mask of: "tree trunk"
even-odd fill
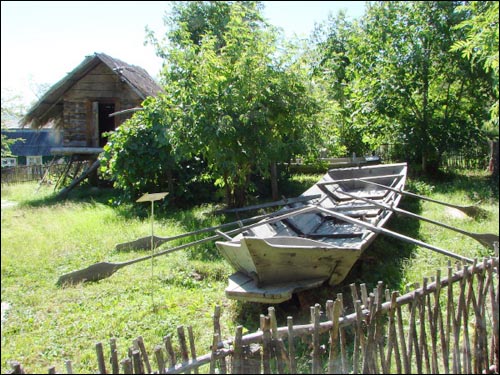
[[[492,140],[489,141],[490,147],[490,154],[489,171],[492,175],[492,177],[497,178],[499,177],[499,145],[498,141]]]
[[[272,199],[274,200],[279,200],[278,181],[277,166],[276,162],[272,162],[271,165],[270,169],[271,175],[271,183]]]

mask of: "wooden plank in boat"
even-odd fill
[[[320,279],[304,280],[278,284],[259,288],[253,279],[241,272],[237,272],[229,277],[229,284],[225,291],[227,297],[230,298],[249,302],[272,303],[280,303],[285,301],[291,299],[293,293],[317,287],[321,285],[326,279],[322,278]]]

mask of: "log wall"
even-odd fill
[[[136,92],[126,83],[122,81],[119,75],[112,71],[104,64],[100,63],[82,78],[73,85],[73,87],[66,92],[63,98],[63,143],[64,147],[97,147],[99,144],[94,144],[97,124],[93,115],[92,102],[106,103],[113,103],[115,106],[115,111],[118,111],[139,106],[142,100]],[[119,126],[122,122],[131,117],[132,113],[120,115],[114,117],[115,127]]]

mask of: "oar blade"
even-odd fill
[[[469,216],[474,218],[479,217],[483,217],[483,218],[488,216],[488,211],[485,210],[478,206],[461,206],[463,207],[458,207],[456,208],[463,212]]]
[[[133,241],[123,243],[119,243],[115,245],[115,250],[118,251],[142,250],[146,250],[151,249],[151,236],[146,236],[148,237],[143,237],[135,240]],[[158,237],[157,239],[155,235],[155,246],[157,246],[158,242]]]
[[[105,262],[101,262],[92,265],[84,269],[71,272],[60,276],[56,284],[56,285],[64,287],[64,286],[77,284],[83,282],[94,281],[98,281],[108,277],[115,273],[119,269],[121,265],[119,264]]]
[[[475,233],[473,238],[474,238],[484,246],[489,248],[493,250],[495,249],[495,243],[499,244],[499,236],[494,234],[487,233],[483,234],[479,234]]]

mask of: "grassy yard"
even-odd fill
[[[53,201],[51,187],[43,186],[38,192],[36,184],[2,186],[2,200],[17,201],[18,205],[1,211],[1,282],[2,310],[1,357],[3,374],[10,370],[9,361],[17,360],[31,373],[45,373],[50,365],[56,365],[58,371],[63,371],[65,359],[71,359],[75,374],[96,372],[95,342],[102,341],[106,348],[111,337],[116,337],[120,359],[124,357],[133,340],[141,334],[149,353],[169,333],[175,338],[178,325],[193,326],[198,355],[208,353],[212,337],[212,315],[217,304],[222,307],[222,334],[224,338],[233,336],[237,325],[243,325],[248,333],[258,328],[259,314],[267,312],[267,305],[237,302],[226,298],[224,292],[232,268],[218,256],[212,243],[131,265],[98,282],[62,288],[55,285],[60,275],[103,261],[119,262],[147,255],[151,251],[115,252],[115,244],[151,234],[147,203],[140,212],[126,204],[112,205],[113,191],[81,189],[62,202]],[[438,268],[445,268],[450,258],[432,251],[386,237],[379,237],[354,267],[346,280],[335,288],[325,287],[305,292],[301,301],[323,304],[341,292],[349,295],[350,283],[366,283],[369,290],[381,279],[391,289],[404,291],[406,287],[421,281],[424,276],[433,276]],[[411,198],[404,199],[400,208],[476,233],[498,233],[499,215],[498,190],[482,171],[443,176],[439,181],[410,178],[406,190],[456,204],[473,204],[480,200],[486,216],[473,219],[440,205]],[[394,216],[387,228],[470,258],[493,254],[470,237],[430,224],[402,216]],[[155,215],[154,231],[157,235],[168,236],[232,221],[232,217],[214,215],[215,205],[206,204],[183,210],[170,210]],[[279,324],[286,325],[286,316],[292,315],[296,323],[308,323],[309,311],[290,301],[276,306]],[[286,195],[299,194],[316,181],[319,176],[296,175],[287,188]],[[179,240],[160,249],[188,241]]]

